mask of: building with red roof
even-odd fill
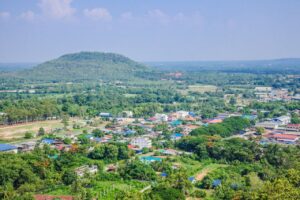
[[[274,139],[279,142],[291,144],[296,142],[297,141],[298,141],[300,136],[299,135],[289,134],[270,134],[266,136],[266,137],[270,139]]]

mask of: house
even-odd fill
[[[259,127],[267,129],[278,129],[279,126],[277,122],[266,121],[264,122],[256,123],[255,127]]]
[[[30,142],[22,143],[18,145],[18,151],[21,152],[28,152],[34,150],[36,143],[37,142],[32,141]]]
[[[176,113],[178,117],[178,119],[180,119],[184,120],[189,114],[189,112],[185,111],[180,111],[176,112]]]
[[[300,136],[299,135],[287,134],[270,134],[266,136],[267,138],[272,139],[273,139],[279,142],[288,144],[292,144],[296,143],[299,139]]]
[[[170,125],[175,127],[181,125],[182,123],[182,121],[180,120],[176,120],[174,121],[173,121],[169,124],[172,124]]]
[[[171,140],[178,140],[182,138],[183,136],[183,134],[181,133],[175,133],[171,135]]]
[[[289,124],[285,127],[288,129],[294,131],[300,131],[300,124]]]
[[[50,145],[55,143],[55,139],[52,139],[46,138],[41,141],[43,144],[49,144]]]
[[[223,122],[223,120],[218,118],[213,118],[215,119],[211,119],[203,120],[204,123],[210,124],[214,124]]]
[[[255,91],[258,92],[271,92],[272,91],[272,87],[255,87]]]
[[[76,199],[72,196],[65,196],[49,195],[34,195],[34,199],[37,200],[73,200]]]
[[[188,124],[186,125],[185,125],[181,128],[183,128],[183,133],[187,135],[188,134],[193,130],[198,128],[201,126],[192,124]]]
[[[150,156],[143,156],[145,157],[141,157],[140,160],[145,163],[160,162],[162,161],[162,158],[158,157]]]
[[[219,113],[217,117],[217,118],[221,119],[225,119],[230,117],[232,115],[229,113]]]
[[[163,172],[159,175],[162,177],[167,177],[167,173],[165,172]]]
[[[106,171],[109,172],[115,172],[117,170],[117,166],[113,164],[111,164],[107,166]]]
[[[85,175],[83,174],[96,174],[98,171],[98,167],[95,165],[90,165],[92,166],[87,165],[83,165],[85,166],[82,166],[78,168],[75,169],[75,174],[76,172],[77,176],[81,177]]]
[[[164,114],[162,114],[156,113],[154,117],[157,121],[167,122],[168,120],[168,115]]]
[[[122,115],[128,117],[128,118],[132,118],[133,116],[133,112],[131,111],[123,111]]]
[[[189,177],[188,179],[193,185],[196,181],[195,177]]]
[[[18,152],[18,148],[15,146],[8,144],[0,144],[0,152],[11,153],[17,153]]]
[[[196,121],[196,118],[190,115],[189,115],[185,117],[185,121],[190,121],[191,122]]]
[[[286,125],[290,123],[291,121],[291,117],[289,116],[283,116],[275,118],[271,121],[278,123],[278,125]]]
[[[111,114],[110,113],[102,112],[98,115],[103,118],[107,118],[111,117]]]
[[[173,156],[181,154],[181,152],[176,151],[178,150],[170,149],[163,149],[158,152],[160,152],[165,155],[169,155]]]
[[[151,148],[152,146],[152,142],[149,138],[143,137],[136,137],[138,138],[133,138],[130,143],[130,144],[134,146],[138,146],[140,149],[147,148]]]
[[[215,179],[214,181],[213,179],[212,186],[214,188],[215,188],[221,185],[221,180],[219,179]]]

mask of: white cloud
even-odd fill
[[[159,21],[159,22],[164,23],[164,24],[169,22],[170,21],[170,17],[162,11],[159,9],[154,9],[156,10],[152,10],[148,11],[148,16]]]
[[[0,19],[6,20],[10,18],[10,16],[11,16],[9,12],[5,11],[1,12],[0,13]]]
[[[95,8],[91,9],[85,9],[83,12],[85,16],[91,19],[95,20],[108,21],[112,20],[112,17],[110,13],[107,9],[103,8]]]
[[[25,20],[28,21],[33,21],[35,19],[36,15],[33,11],[30,10],[22,13],[21,12],[20,18]]]
[[[48,17],[55,19],[68,18],[72,17],[76,11],[76,9],[71,6],[72,0],[40,0],[39,6],[42,10],[43,14]]]

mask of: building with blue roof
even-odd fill
[[[189,177],[188,179],[191,183],[195,183],[196,181],[195,177]]]
[[[177,140],[183,137],[183,134],[181,133],[175,133],[171,135],[171,139],[173,140]]]
[[[145,156],[140,158],[141,161],[146,163],[157,162],[161,162],[162,160],[162,158],[151,156]]]
[[[55,139],[46,138],[42,140],[42,143],[51,145],[52,144],[55,142]]]
[[[178,126],[182,124],[182,121],[180,120],[176,120],[171,122],[171,126]]]
[[[0,144],[0,152],[6,152],[17,153],[18,148],[15,146],[8,144]]]
[[[162,177],[167,177],[167,173],[165,172],[163,172],[159,175]]]
[[[125,131],[124,134],[127,135],[131,135],[136,133],[136,131],[134,130],[129,129]]]
[[[220,186],[221,184],[221,180],[220,179],[216,179],[214,180],[213,181],[212,185],[214,188]]]

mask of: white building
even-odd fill
[[[77,176],[81,177],[85,175],[83,174],[96,174],[98,171],[98,167],[95,165],[87,166],[89,165],[85,165],[80,167],[76,169],[75,170],[75,174],[76,172]]]
[[[152,142],[149,138],[143,137],[136,137],[138,138],[133,138],[130,143],[130,144],[134,146],[138,146],[140,149],[147,148],[151,148],[152,146]]]
[[[179,119],[185,119],[189,114],[189,112],[185,111],[180,111],[176,112],[178,116]]]
[[[255,127],[259,127],[267,129],[278,129],[278,123],[274,122],[266,121],[265,122],[261,122],[256,124]]]
[[[154,117],[155,117],[157,121],[167,122],[168,120],[168,115],[164,114],[162,114],[156,113]]]
[[[291,117],[289,116],[283,116],[275,118],[271,121],[278,123],[278,125],[286,125],[290,123],[291,121]]]
[[[125,117],[132,118],[133,116],[133,112],[131,111],[123,111],[123,115],[125,115]]]
[[[258,92],[271,92],[272,91],[272,87],[255,87],[255,91]]]

